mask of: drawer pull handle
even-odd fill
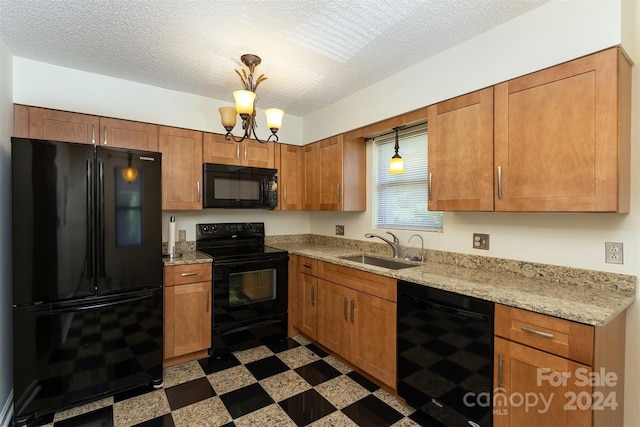
[[[182,277],[194,276],[198,274],[197,272],[189,272],[187,273],[182,273],[181,276]]]
[[[308,268],[312,268],[312,266],[308,264],[303,264],[303,267]]]
[[[553,334],[540,331],[522,326],[521,329],[522,331],[530,333],[541,336],[546,338],[553,339],[554,337],[554,335]]]

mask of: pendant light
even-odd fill
[[[397,127],[393,128],[395,132],[395,155],[391,158],[389,170],[389,174],[402,174],[405,172],[404,169],[403,161],[402,157],[398,154],[399,146],[398,134],[399,130],[405,126]]]

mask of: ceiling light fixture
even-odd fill
[[[241,61],[249,70],[248,76],[244,68],[240,71],[236,69],[235,71],[238,75],[245,89],[232,92],[237,106],[233,107],[220,107],[219,110],[221,117],[222,124],[226,131],[225,139],[228,140],[232,139],[236,142],[241,142],[252,135],[259,143],[265,143],[272,140],[278,141],[277,131],[281,128],[284,111],[274,108],[266,109],[265,112],[267,120],[267,125],[272,133],[266,140],[260,140],[257,136],[255,131],[256,125],[256,114],[255,109],[256,89],[261,82],[267,79],[263,74],[254,80],[254,73],[255,67],[261,63],[261,58],[256,55],[250,54],[245,54],[241,56]],[[236,115],[240,115],[244,132],[243,136],[238,138],[233,135],[232,131],[236,123]]]
[[[395,153],[390,162],[389,173],[392,174],[403,174],[404,172],[403,159],[398,153],[399,148],[398,133],[400,129],[405,128],[403,126],[392,128],[395,132]]]

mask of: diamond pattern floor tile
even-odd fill
[[[283,341],[238,352],[222,357],[208,358],[182,364],[165,369],[163,390],[147,388],[129,391],[112,397],[57,413],[49,419],[42,420],[47,426],[60,427],[132,427],[188,427],[301,426],[325,427],[330,426],[411,427],[430,424],[413,409],[300,335]]]

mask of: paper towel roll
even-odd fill
[[[169,255],[175,255],[175,236],[176,228],[175,217],[171,215],[170,219],[168,233],[168,244],[167,251]]]

